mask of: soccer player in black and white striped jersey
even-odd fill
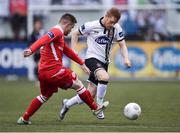
[[[90,69],[91,73],[88,80],[89,81],[88,88],[91,93],[93,97],[97,96],[96,102],[100,105],[103,103],[106,92],[107,86],[109,80],[108,67],[109,61],[110,63],[109,56],[110,52],[113,45],[113,41],[117,41],[121,49],[121,53],[124,59],[124,62],[127,67],[131,67],[131,63],[128,57],[128,52],[124,38],[123,32],[121,27],[118,23],[119,19],[120,19],[121,15],[120,11],[116,8],[110,8],[103,17],[98,20],[87,22],[73,32],[72,33],[72,38],[71,42],[73,46],[77,45],[78,41],[78,38],[80,35],[87,36],[87,50],[86,54],[85,61],[86,66]],[[69,99],[64,99],[63,102],[62,108],[59,115],[61,120],[63,119],[66,113],[71,106],[82,103],[82,101],[78,95],[77,95]],[[96,117],[99,119],[104,119],[104,113],[102,112]]]

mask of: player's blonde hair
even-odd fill
[[[107,17],[112,17],[113,15],[114,19],[115,17],[118,22],[121,16],[121,14],[120,10],[114,7],[113,7],[107,11],[106,14]]]

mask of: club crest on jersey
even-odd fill
[[[50,32],[47,33],[50,38],[54,38],[54,36],[53,32],[48,31]]]
[[[110,41],[108,37],[104,36],[101,36],[97,38],[96,37],[95,42],[97,42],[99,44],[104,45],[109,43]]]

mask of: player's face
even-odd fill
[[[37,31],[39,31],[42,27],[42,22],[40,21],[36,21],[34,25],[34,29]]]
[[[110,29],[111,28],[117,23],[117,19],[115,17],[111,16],[105,16],[105,20],[104,25],[106,28],[106,29]]]
[[[69,23],[68,25],[67,23],[65,30],[64,31],[64,35],[67,36],[71,31],[74,27],[76,25],[73,23]]]

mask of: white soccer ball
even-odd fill
[[[136,120],[141,114],[141,107],[136,103],[128,103],[124,108],[124,116],[129,119],[132,120]]]

